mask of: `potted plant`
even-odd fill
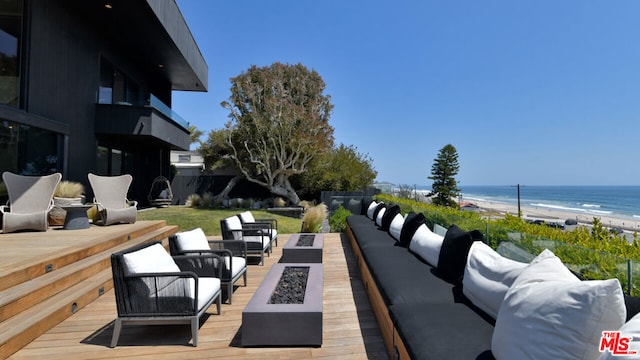
[[[49,225],[55,226],[56,225],[64,225],[66,215],[66,211],[61,208],[61,206],[76,204],[83,204],[84,200],[84,187],[81,183],[72,181],[63,180],[58,185],[54,193],[53,201],[54,205],[48,216]]]

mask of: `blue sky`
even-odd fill
[[[228,115],[219,103],[229,98],[230,80],[253,65],[267,66],[275,62],[306,65],[321,74],[335,107],[330,122],[335,129],[335,142],[354,146],[371,157],[380,181],[431,186],[430,170],[439,149],[449,143],[457,147],[460,169],[457,179],[461,185],[640,185],[640,44],[640,0],[599,1],[569,0],[515,1],[511,0],[321,1],[177,0],[179,6],[210,68],[208,93],[174,92],[173,110],[205,132],[223,127]]]

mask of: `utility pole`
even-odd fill
[[[518,217],[521,218],[521,210],[520,193],[520,184],[518,184],[516,185],[517,189],[517,194],[518,212]]]

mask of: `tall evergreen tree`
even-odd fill
[[[432,189],[428,196],[434,196],[433,203],[440,206],[456,207],[458,206],[455,200],[460,191],[457,187],[457,182],[455,178],[459,170],[458,155],[454,146],[450,144],[446,144],[439,152],[431,169],[431,174],[428,178],[433,180]]]

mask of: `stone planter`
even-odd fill
[[[320,233],[315,234],[309,233],[305,233],[303,234],[295,234],[291,236],[289,240],[282,249],[282,255],[280,263],[322,263],[323,255],[324,235]],[[310,240],[312,241],[311,246],[305,243]]]
[[[274,264],[245,308],[242,314],[242,346],[321,346],[322,342],[323,273],[323,264],[284,264]],[[279,282],[286,267],[308,267],[309,269],[303,304],[271,304],[270,299]]]
[[[54,197],[53,200],[54,206],[48,214],[48,221],[50,226],[60,226],[64,225],[66,216],[66,211],[61,206],[78,205],[82,205],[84,198],[85,197],[71,198]]]

